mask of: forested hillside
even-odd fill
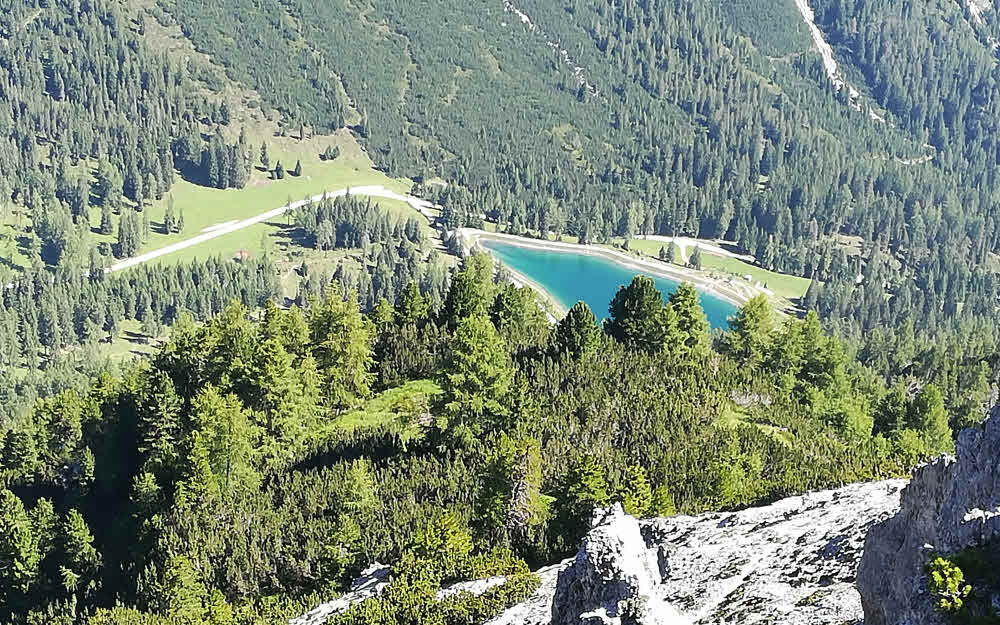
[[[381,167],[419,180],[437,175],[457,187],[444,196],[449,225],[479,225],[481,212],[513,232],[568,233],[593,242],[642,232],[730,238],[765,267],[816,279],[804,305],[859,330],[898,323],[919,314],[930,336],[958,320],[994,317],[996,306],[996,172],[993,19],[974,20],[955,2],[932,3],[910,12],[902,2],[817,3],[818,18],[841,55],[848,55],[849,79],[866,90],[857,100],[835,90],[825,76],[792,3],[600,2],[442,3],[382,2],[363,10],[342,2],[275,1],[259,14],[240,10],[242,0],[228,0],[221,6],[166,0],[159,4],[207,52],[225,57],[230,77],[257,85],[266,80],[299,81],[320,72],[323,81],[301,93],[298,114],[319,126],[336,114],[326,81],[338,79],[363,116],[355,130]],[[310,64],[296,62],[297,57],[236,48],[219,34],[246,27],[248,21],[287,40],[292,49],[312,51]],[[273,106],[286,107],[287,91],[280,87],[269,95]]]
[[[841,483],[895,474],[927,454],[953,446],[940,390],[928,385],[913,399],[887,388],[848,359],[840,342],[823,334],[816,316],[780,322],[763,298],[752,301],[734,318],[732,331],[712,339],[694,288],[682,287],[664,303],[649,279],[640,277],[616,296],[603,332],[582,303],[551,328],[529,289],[494,283],[492,261],[479,254],[464,262],[440,306],[411,283],[394,307],[382,301],[369,316],[361,314],[352,294],[336,291],[285,311],[268,302],[260,313],[236,301],[202,326],[182,314],[169,341],[148,361],[45,400],[0,437],[0,619],[17,623],[271,623],[308,605],[313,593],[332,593],[372,561],[395,563],[392,592],[341,617],[336,623],[397,623],[395,615],[419,609],[455,624],[515,600],[534,588],[525,566],[549,561],[572,550],[595,506],[619,499],[637,516],[729,508]],[[498,574],[510,575],[506,590],[482,604],[470,597],[439,603],[424,592],[447,580]]]
[[[344,0],[0,0],[0,623],[122,625],[274,624],[338,593],[360,569],[377,560],[393,565],[390,589],[332,621],[336,623],[479,623],[538,584],[527,570],[570,553],[595,507],[617,500],[638,516],[738,508],[810,489],[900,474],[930,455],[951,449],[955,432],[978,421],[995,394],[1000,355],[998,300],[1000,261],[997,31],[995,11],[974,12],[957,2],[811,0],[817,22],[855,94],[832,85],[794,1],[532,0],[348,2]],[[726,240],[762,268],[812,279],[791,317],[778,316],[763,297],[748,301],[725,330],[711,334],[694,288],[685,284],[665,300],[647,277],[619,289],[602,327],[583,303],[550,324],[531,289],[512,286],[487,256],[467,253],[448,231],[464,226],[607,245],[646,233]],[[432,200],[425,206],[380,204],[354,194],[307,203],[241,232],[236,258],[172,258],[111,274],[111,263],[258,214],[328,190],[330,185],[382,184]],[[486,596],[434,597],[441,584],[496,575],[508,580]],[[108,360],[126,333],[147,356]]]

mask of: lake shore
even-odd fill
[[[621,251],[593,245],[587,245],[541,240],[501,233],[493,233],[471,228],[463,228],[458,231],[459,236],[468,249],[474,249],[483,241],[493,241],[523,247],[555,252],[571,253],[603,257],[629,269],[679,282],[687,282],[693,284],[699,291],[726,301],[737,307],[741,306],[756,294],[766,294],[749,284],[741,284],[739,289],[731,287],[726,281],[711,277],[702,272],[666,263],[662,261],[638,258]],[[522,280],[533,288],[549,301],[554,302],[560,309],[565,308],[556,299],[537,283],[505,266],[517,278]]]

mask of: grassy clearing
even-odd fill
[[[115,361],[119,361],[133,357],[143,357],[151,355],[157,350],[159,341],[164,337],[159,337],[151,341],[141,332],[141,322],[134,320],[125,320],[122,324],[122,330],[111,344],[101,344],[100,355]]]
[[[147,44],[177,59],[187,58],[200,73],[216,75],[215,80],[198,84],[203,95],[227,105],[230,111],[230,124],[220,127],[227,142],[234,143],[243,129],[247,134],[253,170],[247,188],[223,190],[206,187],[175,172],[175,182],[170,191],[176,211],[184,213],[184,229],[178,233],[166,233],[162,225],[168,197],[146,204],[152,231],[139,253],[156,250],[199,234],[208,227],[248,218],[296,200],[347,187],[379,185],[404,194],[413,184],[407,179],[393,179],[378,170],[352,134],[344,128],[331,135],[313,136],[310,128],[291,125],[275,112],[261,109],[259,94],[225,78],[225,71],[207,56],[196,51],[177,26],[160,24],[155,17],[158,11],[153,0],[139,0],[133,5],[139,15],[145,14]],[[247,230],[165,257],[164,262],[177,262],[219,254],[230,254],[243,249],[260,254],[267,246],[263,235],[280,235],[279,227],[255,226]],[[28,221],[14,210],[0,208],[0,270],[6,265],[12,272],[28,264],[26,228]],[[99,234],[101,211],[99,206],[91,206],[91,244],[115,244],[120,216],[114,214],[112,234]],[[261,143],[267,143],[270,169],[280,161],[287,173],[283,180],[272,180],[259,161]],[[98,162],[86,161],[70,169],[72,174],[91,182]],[[319,157],[330,145],[339,149],[340,155],[335,161],[325,162]],[[206,141],[217,130],[212,124],[202,124],[201,131]],[[303,174],[297,178],[289,174],[300,160]],[[347,123],[357,122],[357,111],[347,110]],[[402,207],[385,202],[386,208],[403,215]],[[41,160],[49,160],[48,150],[40,152]],[[404,205],[409,216],[417,213]]]
[[[362,427],[376,427],[384,425],[401,427],[405,438],[411,438],[417,435],[419,431],[418,419],[429,413],[430,404],[443,392],[441,388],[436,382],[429,380],[410,381],[399,387],[387,390],[368,401],[363,408],[342,415],[334,421],[333,426],[339,429],[351,430]]]
[[[794,437],[791,432],[783,428],[768,424],[755,422],[751,417],[738,408],[734,407],[727,407],[723,413],[714,423],[715,426],[726,429],[731,429],[743,425],[749,425],[757,428],[762,432],[769,435],[780,443],[790,447],[794,441]]]
[[[808,289],[810,283],[810,279],[770,271],[734,258],[720,256],[702,251],[702,265],[704,269],[709,269],[728,273],[741,278],[747,275],[751,276],[753,282],[760,282],[780,297],[790,300],[794,300],[803,297]]]
[[[246,188],[221,190],[202,186],[187,180],[178,180],[168,194],[173,197],[175,210],[184,215],[184,229],[181,233],[166,234],[162,226],[168,196],[144,208],[150,212],[153,233],[140,252],[152,251],[197,235],[210,227],[248,218],[286,204],[290,200],[295,201],[324,192],[354,186],[381,185],[398,192],[407,192],[411,185],[410,181],[393,179],[376,170],[350,134],[343,130],[332,136],[316,137],[300,141],[286,137],[273,137],[267,140],[271,168],[279,161],[289,171],[300,160],[304,171],[299,178],[288,174],[284,180],[272,180],[258,163]],[[322,162],[318,156],[329,145],[337,145],[342,155],[333,162]],[[93,210],[92,225],[96,231],[100,218],[100,210]],[[261,143],[248,131],[256,157]],[[95,239],[114,243],[116,234],[103,236],[95,234]],[[259,234],[252,239],[251,251],[259,251]],[[417,214],[410,208],[410,214]]]

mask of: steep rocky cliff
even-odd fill
[[[544,583],[535,595],[492,621],[490,625],[604,625],[744,624],[813,625],[856,623],[862,617],[861,600],[853,584],[867,528],[897,511],[902,480],[856,485],[784,499],[772,505],[735,512],[636,521],[616,507],[598,516],[575,558],[540,572]]]
[[[956,458],[946,457],[917,469],[901,497],[901,509],[897,515],[872,527],[867,537],[858,577],[858,586],[865,612],[865,625],[936,625],[949,622],[935,607],[935,602],[929,591],[924,569],[932,554],[951,555],[968,548],[987,544],[1000,538],[1000,408],[994,408],[992,415],[981,427],[966,430],[959,436]]]

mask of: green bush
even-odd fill
[[[936,607],[943,612],[950,614],[958,614],[963,608],[965,599],[970,594],[972,587],[965,583],[964,574],[960,568],[948,559],[939,556],[932,559],[926,568],[930,590],[936,601]]]

